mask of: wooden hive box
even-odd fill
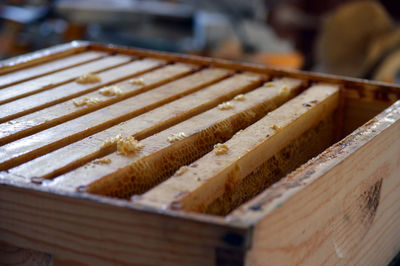
[[[385,265],[400,251],[400,92],[400,88],[395,85],[340,77],[274,69],[261,66],[82,42],[73,42],[2,62],[0,71],[0,242],[53,255],[55,265],[79,263],[94,265],[124,264],[157,265],[285,265],[313,264]]]

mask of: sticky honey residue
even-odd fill
[[[240,94],[234,97],[235,102],[236,101],[244,101],[245,100],[245,96],[242,94]]]
[[[188,166],[183,166],[181,167],[177,170],[175,174],[178,176],[181,176],[182,175],[189,170]]]
[[[77,83],[84,84],[96,83],[101,81],[101,79],[98,75],[90,73],[88,74],[84,74],[77,78],[76,81]]]
[[[117,144],[118,141],[122,139],[122,136],[119,134],[114,137],[109,137],[104,141],[103,146],[103,147],[107,147],[112,145]]]
[[[369,120],[366,124],[365,122],[364,126],[368,126],[376,122],[376,119],[373,119]]]
[[[134,154],[140,150],[144,147],[143,144],[142,144],[132,136],[129,136],[125,138],[119,138],[121,139],[117,140],[117,149],[118,153],[126,156]]]
[[[263,87],[271,87],[275,86],[275,83],[273,82],[268,82],[264,84]]]
[[[97,98],[93,97],[92,98],[84,97],[80,99],[73,100],[73,104],[77,107],[88,106],[92,106],[96,105],[101,102],[101,100]]]
[[[239,130],[239,131],[235,133],[235,136],[240,135],[243,131],[243,129]]]
[[[101,158],[103,159],[98,159],[94,161],[93,160],[93,164],[109,164],[111,163],[111,159],[109,158]]]
[[[129,80],[129,83],[136,85],[144,85],[145,83],[143,78],[135,78],[137,79],[133,79]]]
[[[226,110],[233,109],[233,104],[230,102],[226,102],[219,104],[218,107],[219,110]]]
[[[181,140],[187,137],[187,135],[183,132],[178,132],[180,133],[170,134],[170,135],[167,139],[168,142],[173,143],[177,141]]]
[[[112,86],[105,87],[99,90],[99,93],[105,96],[120,96],[122,93],[122,91],[118,86],[114,85]]]
[[[278,125],[274,124],[270,126],[271,129],[276,130],[276,131],[280,129]]]
[[[288,95],[290,93],[290,89],[286,86],[283,86],[280,90],[280,95]]]
[[[214,145],[214,151],[216,155],[220,155],[225,154],[228,152],[229,148],[226,144],[222,144],[218,143],[219,144]]]

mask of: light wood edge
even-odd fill
[[[214,224],[226,226],[226,225],[230,226],[228,221],[224,217],[216,216],[211,216],[206,214],[190,213],[172,210],[155,208],[151,206],[145,206],[139,203],[127,201],[127,200],[102,196],[93,194],[74,192],[64,190],[60,190],[48,187],[22,181],[15,175],[2,171],[0,174],[0,191],[17,190],[19,194],[24,192],[29,193],[33,193],[37,192],[42,194],[46,199],[46,195],[53,195],[50,197],[60,197],[59,201],[64,198],[71,199],[78,199],[84,201],[90,201],[102,204],[106,204],[114,206],[118,208],[124,208],[151,213],[157,213],[159,214],[177,218],[189,218],[195,221],[208,223],[210,222]],[[245,229],[249,227],[237,224],[232,224],[233,228]],[[7,178],[12,176],[16,178]]]
[[[109,55],[108,53],[104,52],[93,51],[85,50],[87,51],[82,51],[78,53],[67,54],[69,55],[67,56],[61,56],[61,58],[58,58],[36,64],[32,66],[25,67],[21,70],[23,71],[27,68],[34,68],[35,66],[40,67],[40,64],[50,64],[55,62],[59,60],[63,60],[63,58],[68,57],[77,56],[82,54],[85,52],[94,52],[99,53],[99,56],[80,62],[71,65],[65,66],[61,68],[55,69],[50,70],[44,73],[37,74],[11,82],[7,84],[0,85],[0,89],[3,89],[8,87],[11,86],[38,78],[61,71],[74,67],[79,66],[83,64],[92,62],[103,58]],[[16,74],[12,72],[20,72],[22,71],[15,70],[10,73],[0,74],[1,76],[9,74]]]
[[[356,130],[352,133],[297,169],[248,202],[242,205],[225,218],[235,224],[246,225],[253,225],[259,223],[262,219],[272,215],[274,211],[281,208],[295,195],[314,182],[326,175],[336,167],[340,167],[340,164],[377,137],[400,120],[400,100],[394,104]]]

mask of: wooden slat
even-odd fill
[[[132,135],[138,139],[142,139],[175,124],[215,106],[223,101],[230,99],[235,95],[246,91],[258,85],[260,81],[250,79],[246,83],[242,82],[237,78],[242,76],[238,75],[220,82],[177,100],[110,128],[48,154],[11,169],[8,171],[18,176],[12,178],[28,182],[33,177],[52,178],[84,164],[96,158],[103,156],[116,150],[115,146],[106,149],[102,148],[105,139],[121,134],[125,136]],[[60,177],[53,184],[49,184],[49,186],[59,185],[68,189],[74,189],[74,186],[63,185],[64,180],[68,180],[65,182],[73,183],[66,177]],[[211,77],[213,71],[205,70],[203,72],[202,82],[208,82],[206,76]]]
[[[21,163],[29,160],[78,140],[82,139],[88,136],[153,109],[161,105],[169,102],[202,88],[198,86],[194,87],[188,86],[187,81],[178,80],[174,83],[170,83],[149,91],[127,99],[112,105],[61,124],[38,133],[18,140],[5,145],[0,148],[0,169],[7,169]],[[193,66],[186,65],[186,72],[182,69],[180,73],[168,78],[172,81],[176,76],[180,76],[185,72],[187,73],[193,70]],[[176,83],[181,83],[181,86],[176,86]]]
[[[67,101],[33,113],[7,122],[0,125],[1,130],[0,135],[0,145],[37,132],[61,123],[67,121],[115,102],[137,94],[146,91],[180,77],[194,70],[194,67],[184,64],[173,64],[143,75],[138,76],[137,78],[141,78],[146,80],[146,84],[133,84],[128,81],[122,82],[120,84],[125,93],[126,94],[119,97],[110,97],[102,95],[98,92],[94,92],[83,95],[80,97],[91,97],[96,98],[100,101],[99,104],[79,107],[74,104],[74,100]],[[112,77],[116,75],[113,70],[111,72]]]
[[[83,74],[96,72],[121,64],[125,63],[131,60],[131,57],[123,55],[114,55],[116,56],[111,56],[100,59],[74,67],[44,76],[24,82],[20,83],[1,89],[0,100],[0,105],[26,96],[31,95],[44,90],[49,89],[67,82],[72,80],[78,77]]]
[[[318,125],[309,129],[278,152],[268,159],[243,179],[229,183],[229,189],[225,189],[224,194],[200,211],[203,213],[225,216],[266,189],[267,189],[293,171],[300,167],[300,166],[319,154],[335,142],[335,130],[337,126],[335,122],[337,119],[337,112],[335,112],[322,120]]]
[[[58,71],[63,70],[69,67],[76,66],[83,63],[97,59],[104,56],[108,53],[92,51],[88,51],[66,57],[35,66],[30,67],[25,69],[6,74],[0,76],[0,88],[1,88],[25,81],[33,78],[38,77]]]
[[[165,61],[149,59],[135,61],[100,73],[98,75],[101,81],[93,84],[80,84],[73,81],[57,87],[32,95],[4,104],[0,106],[0,123],[16,118],[21,116],[67,100],[81,95],[118,81],[124,79],[140,74],[165,64]],[[99,93],[95,93],[92,95],[85,95],[88,97],[102,98]],[[116,98],[108,97],[102,101],[111,100]],[[124,93],[126,97],[132,96],[132,94]]]
[[[106,157],[111,159],[111,163],[106,165],[95,165],[88,167],[82,167],[66,174],[54,182],[59,187],[67,185],[74,189],[80,186],[87,185],[89,193],[94,193],[122,197],[127,197],[133,194],[142,193],[172,174],[180,166],[196,159],[211,149],[216,142],[228,139],[237,131],[252,123],[293,96],[300,85],[301,81],[285,79],[281,81],[277,81],[274,87],[262,87],[245,94],[245,101],[234,101],[234,108],[230,110],[221,110],[216,107],[141,141],[144,146],[135,156],[122,156],[116,153],[111,154]],[[166,140],[171,134],[183,132],[188,136],[185,140],[171,143]],[[287,92],[281,93],[282,87],[287,87]],[[61,178],[65,183],[61,184]]]
[[[74,41],[74,42],[58,45],[48,48],[43,49],[0,61],[0,74],[8,73],[20,70],[31,66],[45,63],[50,61],[68,56],[89,50],[87,42],[85,43],[82,41]],[[100,49],[89,49],[94,50],[100,52]],[[108,51],[104,51],[102,52],[111,53]],[[115,51],[110,52],[115,54]]]
[[[218,155],[213,151],[194,162],[195,167],[189,167],[189,170],[181,175],[176,175],[143,195],[139,201],[144,204],[148,204],[160,208],[175,208],[187,210],[200,211],[222,195],[225,189],[235,182],[244,178],[264,162],[310,128],[314,126],[335,109],[338,105],[339,94],[337,86],[329,85],[315,85],[298,96],[272,112],[225,143],[229,149],[226,154]]]

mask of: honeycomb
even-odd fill
[[[105,87],[99,90],[99,93],[105,96],[118,96],[122,95],[122,91],[118,86],[114,85],[112,86]]]
[[[180,140],[182,140],[187,137],[185,133],[183,132],[178,132],[180,133],[175,133],[170,135],[167,139],[168,142],[172,143],[176,142]]]
[[[84,84],[96,83],[101,81],[101,78],[99,76],[95,74],[90,73],[88,74],[84,74],[82,75],[78,78],[76,80],[77,83]]]
[[[249,126],[261,118],[270,111],[276,108],[279,103],[272,101],[265,103],[256,105],[249,109],[213,125],[193,135],[173,143],[168,147],[149,156],[143,157],[134,162],[128,167],[119,170],[110,175],[91,183],[88,188],[87,192],[122,198],[128,198],[135,194],[142,194],[172,175],[183,165],[187,165],[204,155],[213,149],[215,144],[225,142],[237,132]],[[279,101],[284,100],[278,97]]]
[[[245,96],[242,94],[240,94],[234,97],[235,102],[236,101],[244,101],[245,100]]]
[[[219,144],[214,145],[214,151],[216,155],[220,155],[225,154],[228,152],[229,148],[226,144],[222,144],[218,143]]]
[[[114,137],[109,137],[104,141],[103,146],[103,147],[107,147],[117,144],[118,141],[122,139],[122,136],[119,134]]]
[[[129,83],[136,85],[145,85],[144,79],[142,78],[137,78],[129,80]]]
[[[189,170],[188,166],[183,166],[179,168],[175,173],[175,175],[178,175],[179,176],[183,174]]]
[[[132,155],[134,154],[143,148],[143,144],[142,144],[132,136],[129,136],[125,138],[119,138],[117,141],[117,149],[118,153],[127,156]]]
[[[228,101],[229,102],[225,102],[218,105],[218,109],[221,110],[226,110],[233,109],[233,105],[232,103]]]
[[[109,164],[111,163],[111,159],[109,158],[100,158],[102,159],[97,159],[94,161],[92,162],[95,164]]]
[[[101,102],[101,100],[95,97],[90,97],[92,98],[87,97],[83,97],[83,98],[75,100],[73,100],[73,104],[77,107],[88,106],[92,106],[96,105]]]

